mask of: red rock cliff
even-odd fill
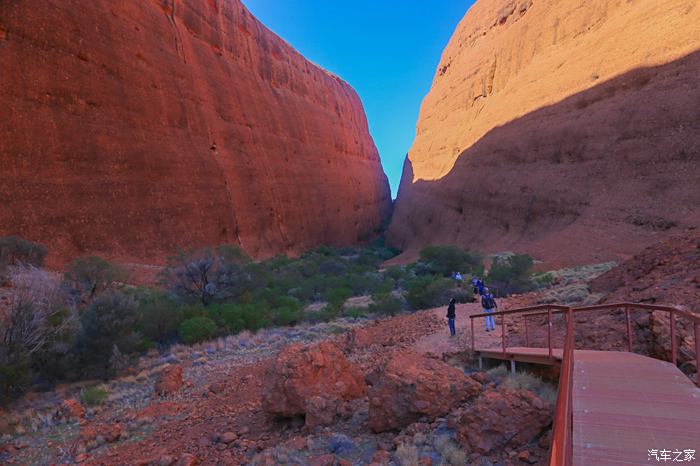
[[[344,81],[311,63],[257,21],[238,0],[142,0],[112,1],[40,0],[36,2],[0,1],[0,142],[0,235],[15,234],[47,244],[58,262],[79,254],[100,254],[123,261],[160,262],[176,248],[225,243],[239,244],[257,258],[276,253],[295,253],[321,244],[344,245],[365,241],[375,236],[388,216],[391,204],[389,190],[358,96]]]
[[[413,253],[428,243],[450,243],[491,252],[510,250],[530,253],[555,265],[598,261],[623,257],[669,232],[700,223],[700,164],[700,87],[696,84],[700,69],[700,4],[695,0],[628,1],[624,0],[478,0],[462,21],[443,54],[431,90],[422,105],[416,139],[408,155],[388,241]]]

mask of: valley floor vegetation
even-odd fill
[[[43,246],[16,237],[0,239],[0,283],[10,296],[0,311],[0,401],[6,401],[18,396],[29,388],[50,388],[58,382],[111,377],[127,369],[133,358],[150,350],[165,350],[174,343],[192,344],[247,330],[329,321],[341,317],[358,318],[387,315],[445,305],[453,297],[460,303],[474,299],[468,282],[472,275],[483,276],[484,256],[450,246],[429,246],[422,251],[419,260],[409,265],[382,268],[382,263],[399,253],[382,245],[342,248],[320,247],[297,258],[277,257],[262,261],[252,261],[238,247],[221,246],[181,252],[171,258],[160,274],[158,287],[131,286],[127,272],[117,265],[98,257],[81,257],[69,264],[62,275],[42,269],[47,250]],[[494,260],[487,281],[510,293],[532,290],[548,279],[532,275],[532,260],[529,256],[505,255]],[[459,285],[451,276],[456,270],[463,273],[466,281]]]

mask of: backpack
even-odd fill
[[[483,304],[486,309],[492,309],[496,307],[495,299],[494,299],[493,295],[489,293],[489,294],[484,296],[483,299]]]

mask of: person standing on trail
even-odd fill
[[[490,314],[494,312],[498,307],[498,306],[493,295],[490,293],[488,288],[484,288],[481,298],[482,306],[485,313]],[[495,320],[493,316],[490,315],[486,317],[486,332],[495,331]]]
[[[453,297],[449,303],[447,311],[447,318],[451,336],[455,336],[456,331],[455,327],[456,309],[456,301]]]
[[[471,282],[473,289],[474,300],[476,301],[478,299],[477,297],[479,293],[479,290],[478,285],[480,281],[475,275],[471,280]]]
[[[460,272],[456,272],[454,275],[454,279],[456,280],[457,287],[461,287],[463,279],[463,277],[461,273]]]
[[[479,278],[477,285],[477,287],[478,295],[482,296],[485,294],[485,290],[486,290],[484,282],[480,279]]]

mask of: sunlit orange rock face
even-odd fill
[[[358,95],[344,81],[311,63],[257,21],[238,0],[90,0],[47,0],[38,2],[0,2],[0,185],[0,235],[16,234],[48,245],[54,261],[60,262],[79,254],[98,254],[124,261],[158,263],[178,248],[224,243],[238,244],[256,258],[278,253],[296,253],[321,244],[346,245],[373,239],[388,216],[392,200]]]
[[[695,0],[628,1],[624,0],[478,0],[460,23],[442,57],[431,90],[422,105],[416,139],[408,155],[388,241],[407,250],[407,256],[429,243],[449,243],[490,252],[511,250],[530,253],[552,264],[569,264],[623,257],[670,231],[700,224],[700,165],[700,88],[697,84],[700,73],[700,4]]]

